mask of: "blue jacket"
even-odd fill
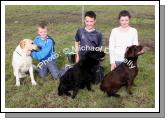
[[[55,43],[53,39],[49,36],[45,39],[47,40],[41,40],[43,39],[39,36],[37,36],[34,40],[34,44],[35,44],[40,47],[39,51],[32,51],[32,54],[31,54],[33,58],[39,60],[39,61],[46,60],[54,54],[55,50],[54,49],[54,45]]]

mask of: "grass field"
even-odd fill
[[[154,6],[89,6],[85,6],[85,11],[92,10],[96,12],[97,16],[97,23],[96,28],[103,33],[104,46],[108,47],[108,42],[110,33],[112,28],[118,26],[117,18],[118,12],[124,9],[128,10],[132,15],[131,26],[135,27],[138,31],[139,37],[139,43],[145,46],[147,50],[144,55],[140,56],[138,61],[139,67],[139,73],[135,80],[136,86],[132,88],[134,94],[130,96],[127,93],[124,87],[118,92],[122,97],[121,98],[107,97],[104,93],[99,90],[99,85],[93,85],[94,92],[90,92],[86,89],[80,90],[75,100],[65,96],[61,97],[57,96],[57,89],[59,84],[59,80],[53,80],[50,74],[45,78],[40,78],[36,73],[35,76],[38,86],[32,86],[30,81],[30,77],[23,79],[20,87],[15,87],[15,78],[13,74],[12,65],[12,54],[21,39],[26,38],[34,39],[37,36],[36,31],[36,27],[39,22],[44,20],[49,23],[49,35],[55,39],[56,43],[56,51],[62,55],[58,59],[58,67],[61,68],[67,63],[66,57],[63,53],[63,48],[71,48],[71,46],[74,46],[74,37],[77,29],[82,26],[81,14],[81,10],[82,6],[15,6],[11,6],[7,5],[5,9],[5,19],[6,23],[5,28],[5,77],[5,107],[8,108],[57,108],[61,107],[65,108],[69,107],[71,108],[76,107],[85,108],[151,108],[155,107],[155,88],[155,66],[155,57],[154,53],[155,45],[155,39],[154,32],[155,34],[154,13]],[[105,69],[105,73],[109,72],[110,68],[109,60],[109,56],[107,54],[103,63],[102,63]],[[34,65],[38,62],[34,60]]]

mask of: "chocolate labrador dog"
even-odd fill
[[[120,95],[115,93],[123,86],[126,86],[129,94],[132,94],[131,88],[133,84],[133,82],[138,73],[137,60],[139,55],[143,54],[144,53],[143,46],[139,45],[140,46],[133,45],[129,47],[127,47],[125,54],[125,58],[124,62],[123,62],[117,67],[112,71],[111,71],[107,74],[105,76],[102,82],[101,81],[100,89],[105,92],[106,92],[109,97],[112,96],[116,97],[120,97]]]

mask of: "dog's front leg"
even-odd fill
[[[73,92],[72,98],[73,100],[76,96],[78,92],[79,88],[78,87],[74,89]]]
[[[87,83],[86,88],[87,86],[88,91],[90,91],[94,92],[94,90],[92,90],[91,85],[91,83]]]
[[[91,91],[91,87],[90,83],[86,83],[88,84],[86,85],[88,90]]]
[[[14,72],[15,72],[16,82],[16,86],[20,86],[20,84],[19,73],[19,69],[15,69]]]
[[[132,87],[132,80],[128,80],[127,89],[129,94],[131,95],[132,93],[131,89]]]
[[[63,92],[68,96],[71,96],[71,93],[67,91]]]
[[[36,81],[34,80],[33,67],[32,65],[29,69],[30,77],[31,77],[31,81],[32,85],[37,85]]]

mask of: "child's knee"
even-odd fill
[[[52,73],[54,72],[51,73],[52,77],[56,80],[60,78],[59,77],[58,73]]]
[[[42,78],[46,76],[46,74],[42,73],[39,72],[39,76]]]

